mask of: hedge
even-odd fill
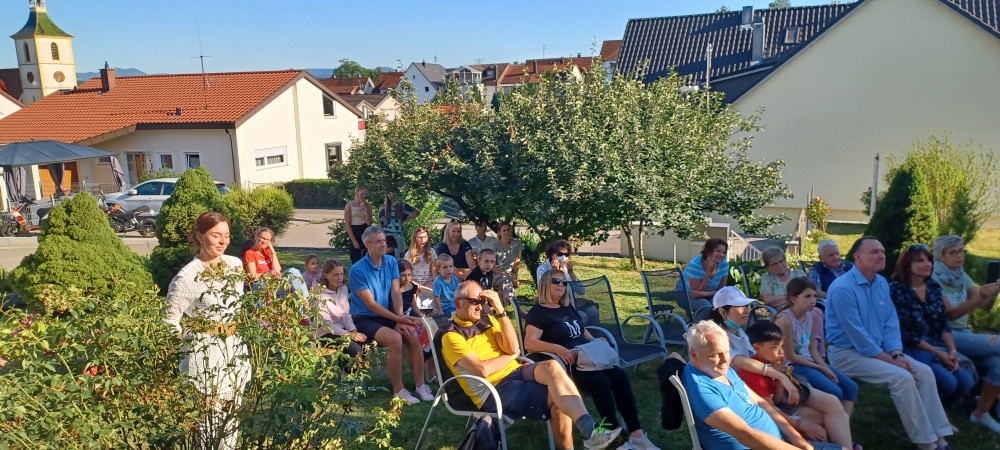
[[[343,192],[339,192],[339,183],[331,179],[302,179],[290,181],[284,184],[283,187],[292,197],[296,208],[340,208],[345,206],[347,196]]]

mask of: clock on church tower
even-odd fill
[[[18,64],[23,90],[20,101],[25,104],[30,104],[54,92],[61,90],[72,89],[77,85],[76,72],[72,43],[73,36],[65,32],[53,22],[47,11],[46,0],[29,0],[29,14],[26,24],[17,32],[11,36],[15,43]]]

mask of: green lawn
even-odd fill
[[[868,449],[883,450],[912,449],[903,432],[901,423],[887,391],[862,384],[860,400],[852,420],[852,428],[856,441]],[[655,373],[658,362],[650,362],[629,371],[638,401],[643,425],[653,441],[663,449],[691,449],[691,443],[686,427],[676,431],[665,430],[660,425],[660,395]],[[627,260],[619,258],[576,257],[577,273],[582,279],[608,274],[622,315],[644,313],[646,303],[642,281],[638,273],[628,269]],[[963,406],[955,405],[948,410],[953,424],[962,431],[949,441],[958,449],[1000,449],[1000,438],[969,421]],[[466,421],[439,407],[433,418],[424,449],[453,449],[464,435]],[[413,448],[430,407],[428,402],[404,408],[399,428],[393,430],[393,444],[405,449]],[[529,421],[517,424],[509,430],[508,441],[512,449],[535,449],[548,448],[544,423]],[[358,408],[344,419],[355,425],[367,424],[370,406],[387,406],[391,395],[387,388],[370,393],[365,400],[366,407]],[[991,255],[1000,255],[1000,244],[996,244],[1000,230],[988,230],[969,248]],[[281,251],[282,261],[287,265],[301,267],[306,251]],[[384,373],[374,373],[369,386],[390,386]],[[318,254],[321,260],[335,256],[349,263],[345,254],[325,251]],[[846,242],[841,248],[849,248],[850,241],[861,235],[859,231],[846,236],[836,236]],[[518,291],[519,296],[533,298],[533,288],[522,286]],[[665,263],[650,262],[646,270],[671,267]],[[629,334],[638,335],[644,330],[636,326]],[[409,385],[412,379],[407,370],[404,380]],[[980,242],[989,242],[991,246],[978,247]],[[597,412],[588,398],[588,406],[591,411]],[[577,449],[582,447],[577,437]]]

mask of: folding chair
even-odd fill
[[[811,272],[812,268],[815,264],[819,262],[820,261],[813,261],[801,260],[799,261],[800,267],[808,276]]]
[[[632,315],[621,321],[611,288],[610,282],[606,275],[597,278],[570,282],[570,290],[574,304],[578,304],[585,300],[590,300],[597,304],[600,315],[600,325],[585,327],[596,337],[605,337],[611,345],[619,354],[621,367],[625,368],[637,365],[643,362],[658,358],[662,360],[667,357],[666,344],[663,332],[656,319],[649,315]],[[652,334],[656,339],[655,344],[632,342],[625,337],[625,328],[634,318],[646,321],[646,332],[652,329]],[[576,292],[586,292],[581,295]]]
[[[454,415],[469,417],[466,424],[466,430],[474,417],[491,416],[500,431],[501,449],[507,450],[506,430],[515,419],[504,415],[502,402],[494,386],[484,378],[478,376],[465,374],[453,375],[451,370],[446,364],[441,353],[442,339],[446,331],[443,329],[434,336],[431,347],[432,357],[439,377],[442,381],[433,401],[414,450],[419,450],[434,412],[442,402],[447,410]],[[459,379],[465,379],[469,383],[480,383],[486,386],[489,392],[488,397],[493,396],[496,407],[496,412],[488,411],[476,406],[472,400],[465,392],[459,383]],[[552,432],[550,418],[545,418],[550,450],[555,450],[554,438]],[[433,323],[429,317],[422,318],[425,327],[430,327]],[[525,362],[531,363],[533,361],[518,358]]]
[[[647,302],[647,308],[652,316],[656,319],[664,333],[664,339],[667,344],[675,344],[686,348],[686,341],[683,336],[698,313],[691,310],[686,283],[683,280],[683,272],[678,268],[668,270],[646,271],[641,271]],[[644,338],[644,342],[648,342],[653,332],[649,327]],[[674,313],[675,305],[682,308],[684,316]]]
[[[776,309],[763,303],[760,294],[760,275],[767,270],[765,266],[744,264],[739,267],[743,285],[744,292],[748,298],[758,300],[750,305],[750,314],[749,325],[761,320],[768,321],[773,321],[777,314]]]
[[[702,450],[698,436],[694,417],[686,390],[677,375],[670,375],[669,380],[677,390],[681,400],[684,412],[684,415],[693,445],[692,450]]]

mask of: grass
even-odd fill
[[[856,441],[869,449],[882,450],[912,449],[887,390],[862,384],[860,398],[852,419],[852,430]],[[665,450],[691,449],[691,441],[685,425],[679,430],[665,430],[660,425],[660,394],[655,372],[658,362],[650,362],[628,370],[637,399],[642,425],[652,441]],[[643,313],[647,307],[640,275],[629,268],[627,260],[621,258],[575,257],[576,273],[583,279],[608,275],[622,315]],[[961,431],[949,440],[956,448],[973,449],[1000,449],[1000,442],[995,434],[968,421],[968,414],[962,405],[954,405],[948,409],[950,419]],[[454,449],[464,436],[466,429],[466,420],[438,407],[422,448],[431,449]],[[429,401],[404,408],[399,426],[393,432],[393,446],[413,449],[430,407]],[[526,421],[517,424],[508,431],[509,448],[535,449],[548,448],[544,422]],[[362,426],[370,422],[370,408],[387,407],[392,393],[385,389],[371,392],[365,400],[366,407],[359,408],[344,418],[353,424]],[[1000,257],[1000,230],[986,230],[970,247],[971,251],[983,257]],[[284,264],[301,268],[307,251],[283,251],[279,250]],[[864,231],[847,229],[848,234],[834,236],[844,250]],[[390,386],[385,373],[374,373],[369,386]],[[318,249],[319,260],[335,256],[349,263],[345,254]],[[517,295],[530,298],[534,296],[533,287],[521,286]],[[648,262],[646,270],[672,267],[668,263]],[[407,368],[404,381],[411,389],[412,379]],[[596,412],[592,402],[586,399],[589,411]],[[641,334],[643,330],[637,326],[629,334]],[[575,436],[577,448],[583,448],[579,438]],[[620,438],[610,449],[622,443]],[[371,448],[356,445],[347,448]]]

